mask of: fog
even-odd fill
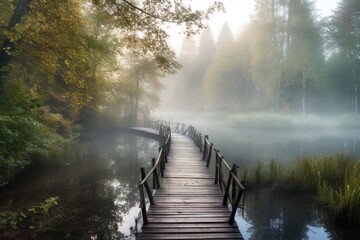
[[[173,122],[178,122],[190,124],[194,126],[203,134],[209,135],[210,141],[214,143],[215,147],[219,149],[228,161],[240,165],[252,165],[258,162],[268,162],[273,159],[282,162],[289,162],[295,161],[298,157],[311,156],[317,156],[323,154],[348,153],[360,156],[360,139],[359,116],[351,115],[344,115],[331,118],[312,115],[305,118],[301,116],[279,114],[259,113],[236,114],[228,113],[186,113],[156,112],[153,117],[156,119],[162,119]]]
[[[326,18],[322,18],[317,15],[315,6],[308,1],[295,2],[291,1],[277,2],[270,7],[271,1],[258,1],[249,24],[237,36],[232,33],[228,24],[224,24],[216,41],[210,28],[203,30],[198,40],[190,37],[184,40],[177,60],[184,66],[178,73],[163,79],[164,90],[161,97],[162,103],[153,117],[171,121],[192,124],[205,134],[209,134],[210,138],[232,162],[246,162],[267,161],[273,158],[283,161],[291,160],[303,156],[343,152],[359,156],[360,122],[358,100],[358,87],[360,83],[360,70],[358,64],[360,32],[358,26],[359,14],[355,11],[359,6],[353,1],[341,1],[335,11]],[[345,26],[343,20],[346,16],[353,20]],[[353,52],[354,56],[347,54]]]

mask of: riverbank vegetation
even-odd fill
[[[0,237],[7,239],[24,239],[31,236],[36,236],[40,233],[47,231],[54,227],[62,216],[62,214],[59,208],[56,209],[58,197],[51,197],[36,205],[24,210],[8,210],[12,208],[9,205],[5,211],[1,211],[0,216],[0,228],[1,232]]]
[[[330,218],[341,224],[360,225],[360,189],[359,185],[360,181],[360,162],[356,157],[348,155],[338,154],[333,155],[328,155],[312,157],[304,157],[298,158],[295,162],[285,166],[280,165],[274,160],[264,164],[259,163],[252,168],[244,170],[243,176],[250,188],[267,187],[272,187],[274,190],[287,192],[299,195],[311,195],[318,204],[325,209]]]

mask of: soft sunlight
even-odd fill
[[[254,10],[255,0],[222,0],[221,2],[224,4],[226,12],[224,13],[217,13],[211,16],[211,18],[209,21],[209,25],[216,39],[219,32],[224,23],[228,23],[231,30],[234,35],[238,35],[242,30],[245,25],[250,21],[252,14]],[[318,11],[319,17],[325,17],[330,15],[337,5],[338,0],[315,0],[315,4]],[[175,50],[177,53],[180,49],[181,45],[184,36],[180,34],[181,30],[175,26],[171,25],[168,29],[170,34],[170,38],[169,40],[170,44]],[[186,0],[194,9],[205,10],[215,0],[196,0],[192,1],[190,0]]]

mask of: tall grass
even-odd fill
[[[352,156],[341,154],[332,155],[300,158],[291,166],[285,167],[281,167],[272,159],[266,168],[262,166],[259,162],[253,170],[247,171],[247,178],[248,184],[265,185],[275,185],[282,190],[306,194],[314,194],[316,201],[327,210],[332,219],[345,224],[360,225],[360,164],[356,158]]]

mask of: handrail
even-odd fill
[[[151,175],[154,172],[158,165],[160,161],[162,154],[162,153],[164,150],[165,149],[161,148],[156,160],[156,161],[153,167],[146,176],[140,183],[139,185],[143,185],[146,181]]]
[[[187,125],[183,123],[176,123],[159,120],[157,121],[151,121],[150,126],[159,130],[159,133],[164,136],[168,136],[163,147],[160,150],[156,162],[153,158],[153,167],[146,176],[142,172],[142,180],[139,186],[141,200],[140,207],[142,208],[144,224],[148,224],[146,213],[145,200],[143,190],[144,185],[147,191],[151,205],[155,204],[151,194],[151,192],[147,186],[146,181],[152,173],[154,177],[153,184],[154,189],[160,188],[160,183],[158,178],[157,169],[160,164],[161,177],[163,174],[163,170],[165,167],[165,161],[161,159],[167,159],[167,155],[170,150],[171,136],[171,132],[179,133],[188,136],[193,140],[195,144],[203,154],[201,159],[206,160],[206,165],[208,168],[212,157],[212,153],[214,153],[215,159],[215,180],[214,184],[219,184],[223,192],[223,205],[227,205],[230,201],[232,208],[228,223],[233,224],[236,212],[238,207],[243,208],[245,201],[245,197],[242,197],[244,192],[245,192],[244,181],[240,181],[237,176],[237,167],[234,163],[231,169],[223,155],[221,155],[219,150],[215,148],[213,143],[210,143],[208,134],[204,136],[204,143],[202,140],[202,134],[191,125]],[[228,180],[227,178],[226,186],[223,179],[222,164],[226,167],[228,174]],[[243,199],[243,203],[240,205],[241,199]],[[231,189],[231,198],[230,195],[230,187]]]
[[[240,188],[245,191],[245,187],[243,185],[239,180],[236,175],[231,172],[230,172],[232,168],[230,168],[230,167],[224,158],[219,152],[217,149],[213,148],[213,149],[219,157],[220,159],[221,157],[222,161],[228,170],[231,174],[234,179]],[[209,146],[210,146],[213,144],[208,141],[208,138],[205,138],[205,143]]]
[[[159,169],[161,178],[164,176],[165,163],[167,162],[167,155],[169,154],[171,141],[171,130],[163,126],[159,126],[159,134],[164,137],[165,141],[164,145],[159,148],[159,153],[155,161],[153,157],[152,162],[153,166],[147,175],[144,168],[140,168],[142,179],[138,186],[140,194],[140,203],[139,207],[140,207],[142,212],[143,220],[144,225],[148,224],[148,221],[146,209],[146,204],[144,190],[144,186],[150,202],[150,206],[155,204],[152,193],[150,187],[147,182],[150,176],[153,175],[153,189],[161,189],[158,170]]]

